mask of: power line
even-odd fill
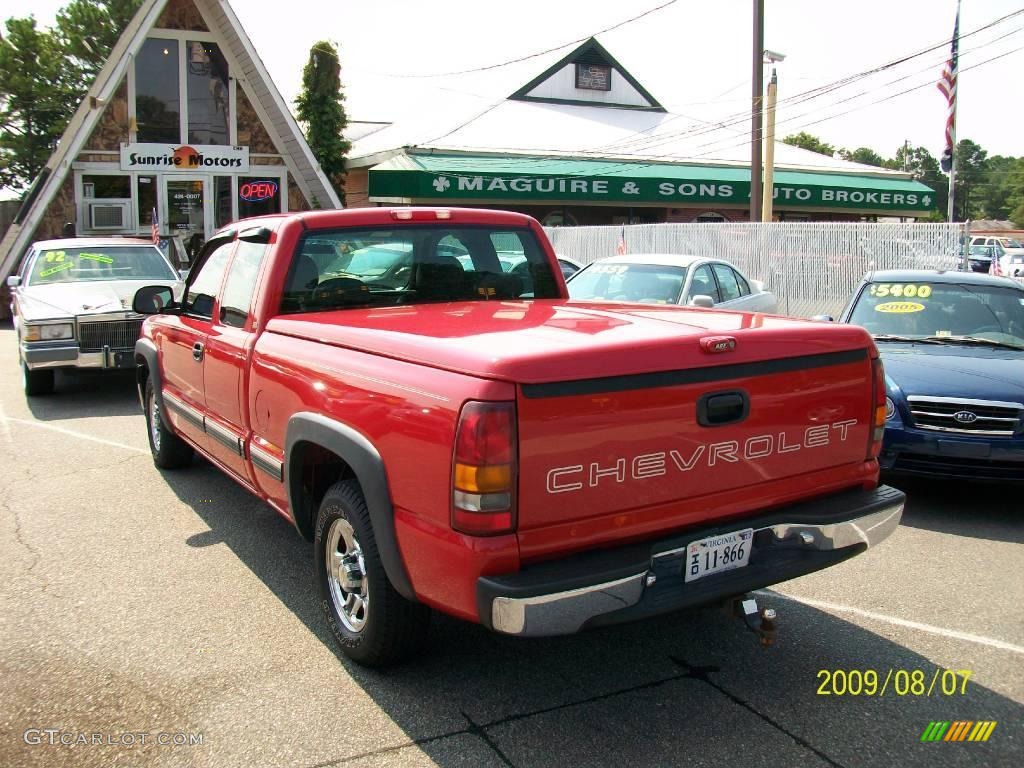
[[[945,40],[921,50],[852,75],[845,76],[829,83],[778,100],[776,109],[784,109],[827,94],[854,82],[890,69],[911,60],[943,48],[949,45],[949,41]],[[668,134],[649,134],[650,129],[638,133],[636,138],[622,140],[594,148],[594,150],[623,149],[648,149],[647,142],[651,142],[651,146],[660,146],[665,138],[680,138],[690,135],[702,135],[708,131],[701,128],[689,128],[679,132]],[[992,21],[972,31],[959,36],[960,40],[971,37],[1024,13],[1024,7]],[[719,127],[727,127],[748,121],[750,117],[749,110],[730,114],[717,121]],[[673,118],[654,127],[660,127],[671,121]]]
[[[441,73],[397,75],[387,75],[387,76],[419,79],[454,76],[493,70],[546,55],[586,41],[595,36],[615,30],[674,4],[679,0],[668,0],[668,1],[630,18],[575,40],[541,51],[499,63],[463,70]]]

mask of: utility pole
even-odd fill
[[[777,74],[773,66],[767,93],[765,146],[764,182],[763,195],[762,218],[763,222],[772,222],[773,216],[774,182],[773,183],[774,169],[775,122],[775,110],[777,95]],[[781,59],[781,55],[766,52],[766,57],[773,62]],[[779,55],[778,59],[772,58]]]
[[[761,177],[762,135],[763,62],[764,48],[764,29],[763,24],[764,0],[753,0],[752,100],[751,130],[750,207],[750,220],[755,223],[761,221],[762,205],[762,181]]]

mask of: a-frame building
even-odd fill
[[[35,182],[0,245],[0,278],[11,273],[31,241],[66,235],[152,235],[154,213],[160,237],[195,244],[226,223],[241,217],[291,210],[341,207],[337,196],[314,157],[299,128],[227,0],[144,0],[71,120],[57,148]]]

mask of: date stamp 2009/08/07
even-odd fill
[[[820,669],[815,677],[820,681],[817,691],[817,695],[852,696],[884,696],[888,694],[899,696],[964,696],[973,671],[965,669],[952,670],[939,667],[931,675],[920,669],[899,669],[891,668],[887,670],[865,669]]]

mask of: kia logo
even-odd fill
[[[964,410],[965,411],[960,411],[953,414],[953,418],[958,422],[964,424],[970,424],[975,422],[978,418],[976,413]]]

